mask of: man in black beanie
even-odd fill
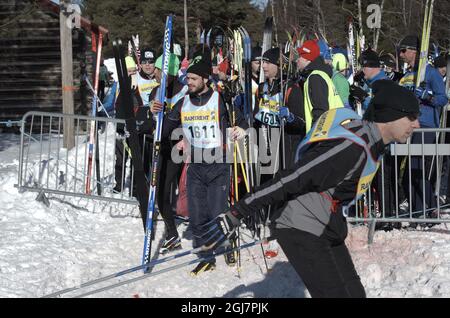
[[[181,99],[165,117],[162,134],[163,139],[170,138],[175,129],[181,127],[183,138],[185,142],[184,151],[190,155],[189,167],[187,171],[187,196],[190,226],[193,236],[193,244],[194,248],[204,245],[205,232],[203,227],[228,207],[228,200],[230,184],[230,165],[227,161],[227,129],[230,128],[229,136],[232,141],[245,137],[245,130],[248,126],[241,112],[235,108],[235,122],[228,116],[234,110],[228,109],[221,94],[207,85],[212,71],[212,63],[208,54],[195,54],[187,70],[188,94]],[[198,252],[199,257],[203,259],[190,273],[194,276],[214,269],[216,261],[212,251]],[[230,253],[225,256],[226,262],[230,265],[235,265],[237,260],[234,254]],[[152,105],[152,113],[157,113],[163,109],[162,104],[156,101]]]
[[[261,62],[262,56],[262,48],[258,46],[252,48],[251,64],[252,78],[252,111],[255,107],[255,96],[257,92],[259,84],[260,68],[261,68],[262,60]]]
[[[388,79],[386,73],[382,70],[380,60],[378,55],[374,50],[368,49],[362,53],[360,59],[360,63],[362,67],[362,71],[361,71],[364,76],[364,84],[361,88],[354,85],[351,86],[351,96],[355,98],[362,103],[362,108],[364,112],[367,109],[370,103],[372,96],[372,87],[375,82],[379,80]],[[361,89],[367,94],[358,91]],[[359,76],[355,76],[356,79]]]
[[[207,245],[213,248],[220,245],[240,225],[241,221],[252,217],[269,204],[284,203],[280,216],[276,220],[275,236],[288,259],[302,280],[312,297],[366,297],[365,290],[356,271],[350,254],[345,244],[347,233],[347,211],[366,191],[378,167],[387,146],[393,142],[406,142],[418,125],[419,104],[414,94],[390,81],[379,80],[373,86],[374,97],[363,120],[352,110],[344,108],[330,110],[321,116],[298,147],[297,162],[292,169],[279,172],[274,179],[260,186],[256,192],[246,195],[227,211],[219,216],[213,228],[220,229],[221,235],[212,236]]]
[[[283,101],[283,93],[281,85],[280,57],[285,64],[285,56],[280,54],[280,49],[276,47],[268,50],[262,55],[262,66],[264,73],[265,81],[259,84],[255,100],[255,106],[253,111],[255,120],[254,125],[255,129],[260,129],[260,135],[264,138],[259,138],[258,143],[260,151],[266,151],[265,157],[270,157],[270,160],[262,164],[261,174],[261,182],[271,178],[280,167],[283,168],[283,162],[288,166],[292,163],[294,156],[296,142],[292,142],[293,135],[301,135],[305,128],[304,121],[301,116],[303,103],[300,88],[297,84],[289,83],[284,79],[283,85],[287,85],[286,95]],[[283,148],[281,139],[282,131],[282,126],[285,128],[286,134]]]
[[[434,66],[439,72],[442,76],[444,78],[445,78],[447,71],[447,56],[446,54],[442,54],[435,59],[433,64]]]

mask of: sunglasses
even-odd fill
[[[400,53],[404,53],[408,50],[406,48],[402,48],[401,50],[400,48]]]
[[[141,65],[146,64],[154,64],[154,61],[149,60],[145,60],[140,63]]]

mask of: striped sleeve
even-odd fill
[[[360,159],[366,156],[365,150],[359,146],[348,140],[334,140],[319,143],[307,152],[302,159],[292,169],[278,172],[275,178],[259,187],[253,194],[247,194],[243,199],[236,203],[235,208],[239,213],[245,216],[251,216],[256,212],[269,205],[279,204],[293,199],[301,195],[311,192],[322,192],[334,188],[345,179],[349,179],[348,175],[351,170],[358,178],[363,169],[363,163],[366,161]]]

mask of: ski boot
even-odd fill
[[[204,272],[213,271],[216,267],[215,261],[201,261],[191,272],[191,276],[194,277],[198,276],[200,273]]]
[[[225,261],[228,266],[232,267],[236,265],[238,261],[239,257],[239,250],[237,250],[224,254]],[[231,241],[230,239],[230,244],[228,248],[229,249],[235,249],[237,246],[237,241],[236,239],[232,239]]]
[[[160,250],[160,254],[164,255],[170,252],[181,249],[182,248],[181,243],[181,239],[177,236],[173,236],[171,237],[167,237],[164,242]]]

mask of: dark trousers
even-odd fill
[[[133,159],[128,151],[130,151],[129,146],[130,143],[128,137],[125,141],[120,138],[116,138],[115,149],[115,179],[116,185],[115,189],[118,191],[122,191],[122,179],[125,187],[126,181],[124,178],[126,174],[126,166],[128,158],[131,158],[131,168],[133,165]],[[149,180],[150,169],[152,154],[152,140],[147,137],[144,144],[144,135],[139,135],[139,142],[141,149],[144,170],[147,180]],[[133,183],[132,190],[130,187],[130,195],[136,196],[136,178],[133,178]],[[130,173],[131,176],[131,170]]]
[[[196,248],[204,244],[208,236],[208,224],[227,209],[230,184],[230,165],[217,163],[210,164],[194,163],[189,165],[187,173],[187,191],[188,207],[190,219],[190,225],[193,236],[193,246]],[[211,257],[212,251],[199,253],[199,257]]]
[[[119,191],[122,191],[122,186],[126,186],[125,185],[125,182],[124,177],[126,174],[126,170],[125,172],[127,160],[129,156],[126,146],[126,141],[120,138],[116,138],[115,149],[115,181],[116,185],[115,189]],[[123,185],[122,184],[123,181]]]
[[[160,158],[159,179],[157,190],[157,197],[158,207],[165,224],[167,237],[179,236],[178,235],[175,223],[175,216],[171,202],[171,196],[173,191],[177,186],[181,171],[182,164],[175,164],[171,159],[169,154],[163,153]]]
[[[378,200],[380,211],[387,217],[394,216],[396,212],[396,191],[395,168],[395,157],[388,155],[384,156],[384,165],[379,168],[375,177],[374,181],[373,186],[375,190],[372,196],[372,200]],[[399,196],[398,202],[401,203],[400,194],[398,194]]]
[[[432,166],[433,156],[426,156],[424,161],[421,156],[413,156],[411,159],[411,187],[412,211],[420,213],[412,216],[417,217],[424,208],[432,208],[436,208],[437,204],[433,189],[434,189],[432,183],[434,183],[436,176],[435,166],[436,164],[436,156],[434,159],[434,163]],[[411,144],[433,144],[435,141],[436,133],[425,133],[422,139],[422,133],[414,133],[411,139]],[[403,185],[405,193],[410,193],[409,184],[409,173],[406,169],[403,181]],[[434,171],[431,175],[431,180],[428,179],[431,169]],[[423,181],[425,177],[425,188]],[[425,207],[424,207],[423,203],[425,203]]]
[[[362,298],[366,297],[364,288],[356,271],[348,250],[344,242],[337,244],[323,237],[318,237],[309,233],[295,229],[276,229],[276,236],[278,241],[289,261],[303,281],[309,292],[312,297],[327,298]]]

